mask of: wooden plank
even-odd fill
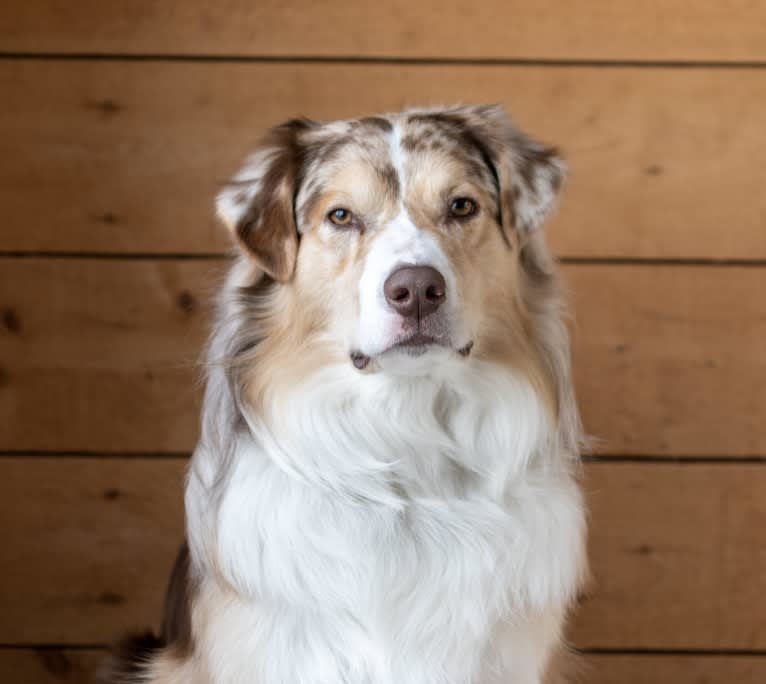
[[[195,442],[200,394],[198,361],[204,345],[208,294],[222,263],[178,261],[114,261],[108,260],[4,259],[0,261],[0,310],[3,322],[0,337],[0,449],[134,451],[189,451]]]
[[[152,260],[4,259],[0,261],[0,420],[0,450],[76,450],[121,452],[190,451],[196,441],[200,393],[197,364],[207,330],[206,302],[224,264],[217,261]],[[766,331],[766,300],[761,296],[765,276],[762,267],[734,267],[568,265],[564,269],[575,295],[575,380],[587,429],[600,440],[601,453],[688,456],[766,455],[763,412],[766,401],[766,361],[762,352]]]
[[[766,59],[763,30],[766,14],[761,3],[739,0],[722,3],[709,0],[694,3],[693,10],[684,0],[669,0],[647,4],[593,0],[585,4],[539,0],[534,3],[510,0],[476,3],[470,7],[433,0],[391,0],[373,3],[350,3],[337,0],[322,3],[231,0],[224,5],[177,0],[160,4],[146,0],[123,3],[88,0],[64,4],[51,0],[5,2],[0,13],[0,51],[75,53],[293,56],[297,55],[358,57],[645,60],[689,60],[750,61]]]
[[[127,631],[158,627],[165,587],[183,534],[182,480],[186,459],[153,459],[37,458],[29,457],[0,459],[0,510],[6,551],[0,556],[0,575],[4,578],[0,588],[0,643],[104,644],[124,635]]]
[[[591,648],[702,649],[765,649],[766,629],[761,618],[766,610],[766,548],[761,531],[766,523],[766,467],[758,465],[646,464],[600,463],[587,465],[585,483],[591,510],[591,552],[594,581],[577,615],[572,633],[576,645]],[[182,530],[181,481],[186,459],[7,458],[0,460],[0,508],[6,550],[0,560],[3,582],[0,588],[0,643],[104,643],[130,627],[141,628],[158,621],[164,587]]]
[[[762,649],[766,644],[766,540],[761,532],[766,521],[766,467],[761,464],[594,463],[586,467],[585,489],[590,511],[589,553],[594,577],[574,621],[572,632],[576,645],[585,648],[702,649]]]
[[[766,117],[766,80],[760,70],[427,65],[40,61],[0,61],[0,90],[7,95],[0,111],[0,152],[7,163],[0,165],[0,204],[5,209],[0,251],[190,253],[221,252],[229,245],[222,228],[215,223],[211,204],[221,181],[233,173],[265,128],[300,113],[324,120],[398,108],[418,103],[499,101],[507,105],[523,126],[541,138],[561,145],[572,169],[562,210],[549,228],[556,253],[569,257],[766,259],[766,202],[758,160],[766,156],[762,124]]]
[[[104,657],[104,651],[98,649],[26,648],[0,649],[0,681],[22,684],[60,684],[64,681],[68,684],[93,684],[95,674],[100,662]]]
[[[766,300],[760,294],[766,284],[765,268],[712,268],[708,267],[569,265],[564,270],[574,294],[574,375],[585,426],[600,442],[597,450],[606,453],[694,456],[766,455],[766,431],[762,428],[766,398],[766,359],[763,341],[766,337]]]
[[[653,684],[659,682],[672,682],[676,684],[718,684],[722,682],[735,682],[739,684],[761,684],[766,678],[766,658],[757,656],[699,655],[619,655],[583,655],[583,681],[592,684]],[[26,684],[92,684],[95,671],[105,653],[96,649],[63,649],[53,648],[37,649],[0,649],[0,679],[9,682],[22,682]]]
[[[725,683],[748,684],[762,684],[766,679],[766,658],[759,656],[704,655],[621,655],[587,655],[584,659],[585,667],[583,681],[589,684],[653,684],[662,683],[685,684],[718,684]]]

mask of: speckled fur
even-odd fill
[[[577,479],[581,430],[570,378],[568,337],[562,319],[561,285],[540,228],[559,191],[564,167],[554,151],[529,140],[498,107],[444,107],[323,124],[302,120],[276,128],[218,199],[218,211],[241,249],[222,291],[211,343],[201,438],[190,468],[186,499],[190,583],[187,644],[167,643],[118,681],[177,684],[550,684],[561,675],[554,661],[563,651],[563,623],[585,574],[585,514]],[[408,331],[381,294],[383,279],[401,264],[430,265],[442,271],[448,292],[444,305],[420,323],[438,343],[412,354],[396,345]],[[457,220],[447,210],[454,196],[471,196],[479,210],[467,220]],[[345,229],[325,218],[338,205],[352,210],[354,221]],[[362,354],[370,363],[355,368],[352,355]]]

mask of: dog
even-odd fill
[[[101,681],[154,684],[548,684],[560,677],[564,623],[586,574],[586,515],[578,479],[582,431],[573,391],[561,283],[541,227],[555,204],[566,168],[556,151],[526,137],[498,105],[424,108],[326,124],[299,118],[274,129],[217,198],[217,213],[233,235],[238,250],[222,290],[210,345],[201,437],[190,466],[186,489],[187,542],[172,573],[162,637],[133,638],[115,653]]]

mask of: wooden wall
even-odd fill
[[[182,531],[181,485],[186,459],[195,442],[200,395],[196,363],[206,335],[207,301],[224,267],[226,239],[212,217],[212,196],[266,126],[299,113],[330,119],[419,103],[500,101],[507,105],[525,129],[564,148],[572,173],[565,201],[549,232],[573,292],[576,382],[587,427],[602,440],[586,467],[594,580],[573,623],[572,640],[586,655],[590,681],[596,684],[766,682],[766,72],[766,6],[745,0],[631,3],[616,0],[456,3],[390,0],[375,3],[169,0],[6,1],[0,7],[0,464],[0,681],[33,683],[86,682],[105,644],[127,628],[157,623],[164,584]]]

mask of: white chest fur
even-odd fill
[[[213,485],[212,456],[199,449],[187,494],[190,540],[197,563],[213,565],[229,586],[225,588],[209,573],[194,611],[200,654],[218,684],[416,684],[482,684],[493,681],[538,683],[549,651],[558,639],[562,616],[582,574],[584,523],[580,493],[561,455],[555,454],[545,413],[526,384],[473,367],[470,383],[397,386],[353,385],[353,401],[332,389],[347,378],[328,376],[315,378],[302,388],[297,406],[275,400],[275,413],[239,441],[225,477]],[[207,534],[216,540],[212,550],[194,542]]]

